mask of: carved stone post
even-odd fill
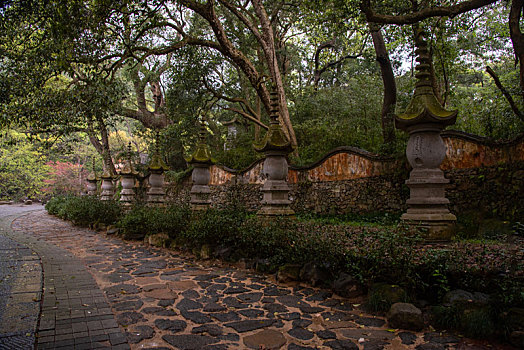
[[[453,234],[456,218],[447,208],[449,201],[445,196],[445,187],[449,180],[445,178],[443,172],[439,167],[446,154],[446,147],[440,135],[441,131],[447,126],[455,123],[458,112],[445,110],[435,97],[430,78],[430,58],[422,30],[417,30],[415,41],[418,64],[416,68],[417,72],[416,76],[417,80],[414,96],[405,113],[396,116],[395,121],[396,128],[409,132],[409,139],[406,151],[407,158],[413,169],[406,183],[410,190],[410,197],[407,201],[408,211],[402,215],[401,219],[411,225],[415,225],[427,229],[426,239],[430,241],[442,241],[449,240]]]
[[[93,156],[92,161],[92,173],[89,174],[87,178],[87,194],[90,196],[96,196],[97,194],[97,183],[99,179],[96,173],[95,168],[95,160]]]
[[[102,181],[101,188],[100,200],[112,200],[114,196],[115,192],[113,181],[113,175],[110,170],[110,168],[108,164],[106,164],[104,168],[104,172],[101,176]]]
[[[199,140],[195,152],[188,158],[186,160],[189,164],[193,166],[192,177],[193,184],[190,193],[191,197],[190,201],[193,211],[205,210],[209,208],[211,203],[210,196],[211,191],[209,185],[211,176],[210,173],[210,166],[214,163],[212,162],[210,149],[206,142],[206,132],[204,124],[201,124],[201,128],[199,134]]]
[[[135,200],[135,193],[134,189],[136,180],[136,175],[138,174],[134,169],[131,160],[131,143],[129,143],[128,148],[127,157],[124,168],[120,172],[120,177],[121,181],[122,189],[120,193],[120,200],[124,207],[130,207]]]
[[[287,155],[293,151],[291,144],[282,130],[279,121],[278,97],[276,92],[271,92],[271,119],[269,129],[261,143],[254,145],[255,150],[265,154],[265,158],[263,166],[263,175],[267,178],[262,188],[263,196],[262,203],[262,207],[256,214],[263,216],[277,216],[275,215],[291,216],[295,214],[290,207],[291,202],[288,196],[290,189],[286,180],[288,172],[288,168]]]
[[[158,138],[158,134],[157,136],[156,147],[152,158],[150,163],[148,167],[150,174],[148,180],[150,186],[147,192],[147,200],[148,204],[160,206],[164,205],[165,201],[164,176],[164,172],[169,169],[162,159],[159,153]]]

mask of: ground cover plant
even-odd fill
[[[521,243],[508,244],[500,241],[457,241],[446,244],[427,244],[413,231],[403,225],[386,220],[387,224],[351,225],[333,219],[311,218],[264,220],[240,208],[212,209],[192,213],[187,206],[170,205],[160,208],[137,206],[121,215],[116,203],[103,202],[91,197],[55,197],[45,206],[49,213],[82,225],[100,223],[117,225],[125,238],[142,239],[147,235],[166,234],[172,247],[194,251],[198,256],[205,247],[206,255],[230,261],[242,260],[261,271],[273,273],[286,264],[295,264],[299,266],[314,266],[324,272],[326,287],[342,273],[352,276],[364,291],[369,289],[369,310],[387,311],[392,302],[377,285],[398,286],[403,301],[425,300],[431,306],[432,325],[436,327],[460,329],[470,336],[488,336],[495,332],[499,335],[509,334],[513,326],[505,317],[512,308],[524,308],[524,251]],[[473,292],[489,292],[489,305],[473,309],[445,301],[450,291],[459,289]],[[112,221],[99,216],[103,208],[113,208]]]

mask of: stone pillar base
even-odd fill
[[[190,194],[191,198],[190,199],[190,203],[193,211],[197,211],[206,210],[210,207],[211,203],[210,194],[211,194],[211,190],[208,185],[200,185],[194,184],[191,189]]]
[[[199,204],[195,203],[191,203],[191,210],[197,212],[201,211],[205,211],[209,209],[210,207],[210,203],[203,203]]]
[[[401,220],[408,225],[422,230],[422,235],[425,240],[429,242],[441,242],[450,241],[454,234],[456,229],[456,216],[452,214],[448,211],[447,213],[437,214],[412,213],[409,211],[401,216]]]
[[[120,200],[124,206],[126,204],[131,204],[135,199],[135,193],[133,190],[127,189],[123,189],[120,194]]]
[[[146,193],[147,195],[147,200],[146,200],[148,205],[159,206],[163,206],[165,203],[165,191],[161,188],[150,188],[148,192]]]
[[[410,189],[410,197],[406,202],[409,207],[406,213],[402,215],[401,220],[411,226],[424,229],[423,235],[426,241],[450,241],[455,231],[456,218],[447,208],[449,201],[445,196],[445,187],[450,181],[444,177],[444,173],[438,168],[429,169],[423,168],[419,168],[411,170],[410,177],[405,183]]]
[[[126,202],[121,202],[121,208],[123,213],[127,213],[132,210],[133,204],[134,203]]]
[[[267,205],[262,207],[258,212],[257,210],[257,215],[262,216],[294,216],[295,212],[288,206],[284,207],[272,206],[267,206]]]
[[[257,215],[264,216],[292,216],[296,214],[290,207],[291,201],[288,199],[289,187],[285,180],[266,180],[261,190],[263,193],[262,208],[257,213]]]
[[[101,193],[100,200],[105,201],[113,200],[114,194],[112,193]]]
[[[163,196],[162,198],[158,198],[152,197],[149,196],[147,199],[147,205],[149,206],[162,207],[166,205]]]

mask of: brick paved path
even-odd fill
[[[40,307],[42,270],[38,256],[29,248],[0,234],[0,349],[20,349],[33,347],[36,328]],[[4,232],[3,226],[0,233]]]
[[[55,293],[48,299],[49,290],[45,290],[41,324],[46,322],[46,314],[54,313],[56,321],[63,311],[71,309],[70,319],[78,318],[83,326],[78,328],[71,322],[71,333],[86,332],[89,336],[104,335],[107,329],[116,329],[109,317],[112,310],[132,349],[306,349],[416,349],[420,350],[439,349],[493,349],[453,335],[430,332],[416,333],[388,329],[384,319],[363,313],[359,305],[333,295],[329,291],[298,285],[278,285],[267,277],[214,262],[199,262],[180,253],[146,246],[138,242],[124,242],[117,238],[75,227],[41,212],[35,212],[15,221],[12,226],[15,231],[37,238],[40,243],[50,243],[73,253],[76,258],[84,262],[103,293],[97,291],[78,265],[68,266],[66,271],[61,257],[55,256],[56,271],[68,277],[55,284]],[[70,304],[61,309],[62,285],[69,288],[75,285],[75,280],[86,283],[86,287],[68,293]],[[90,317],[89,310],[97,310],[101,318],[95,322],[84,321],[82,317]],[[50,340],[51,334],[41,331],[37,342],[44,345]],[[115,344],[125,339],[115,336]],[[58,302],[57,309],[53,309],[52,302]],[[54,341],[60,335],[55,330]],[[106,307],[105,300],[109,302],[110,309]]]
[[[0,328],[0,349],[31,349],[35,347],[35,332],[37,341],[36,345],[38,349],[95,349],[100,348],[129,349],[126,338],[118,326],[108,302],[92,276],[87,270],[83,261],[78,259],[71,253],[53,244],[46,243],[32,235],[28,235],[29,231],[12,230],[12,222],[22,211],[38,208],[38,215],[43,215],[42,206],[24,207],[20,209],[3,206],[0,209],[1,222],[0,249],[0,264],[7,264],[12,267],[0,266],[2,277],[1,291],[8,301],[3,304]],[[10,217],[5,214],[15,214]]]

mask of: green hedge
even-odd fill
[[[87,226],[97,224],[111,225],[116,223],[122,214],[122,210],[119,202],[113,201],[101,201],[95,197],[89,196],[83,196],[79,197],[73,196],[60,196],[51,198],[45,207],[49,214],[57,216],[65,220],[68,220],[79,226]]]
[[[119,220],[117,224],[125,239],[143,239],[146,235],[151,234],[164,233],[168,234],[170,238],[175,238],[179,233],[184,231],[189,225],[191,213],[189,207],[180,207],[172,205],[165,207],[147,207],[143,205],[136,205]]]

